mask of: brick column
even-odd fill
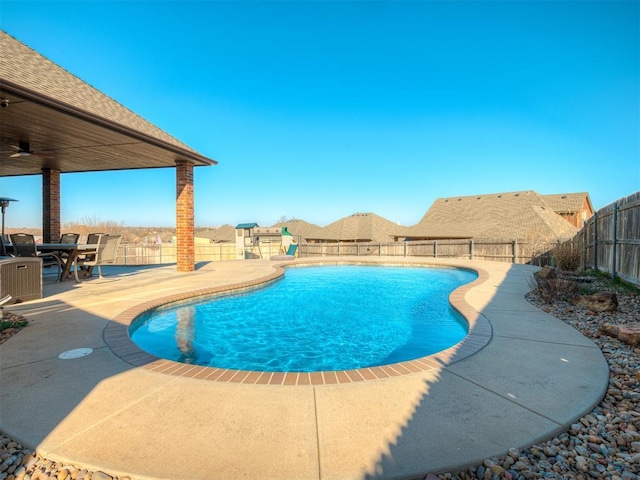
[[[43,167],[42,172],[43,221],[42,227],[43,235],[43,243],[54,243],[59,241],[61,232],[60,203],[60,171],[44,168]]]
[[[193,171],[193,164],[179,159],[176,163],[176,183],[177,189],[176,196],[176,225],[177,247],[177,268],[178,272],[191,272],[195,270],[194,237],[194,194]]]

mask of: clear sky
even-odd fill
[[[355,212],[372,212],[403,225],[415,225],[437,197],[529,190],[543,194],[587,191],[596,210],[640,189],[640,1],[562,1],[96,1],[1,1],[0,28],[204,155],[217,160],[218,166],[195,168],[195,205],[196,227],[254,222],[267,227],[283,217],[295,217],[323,226]],[[93,218],[133,226],[175,226],[175,170],[154,170],[62,175],[61,223]],[[42,226],[41,177],[0,178],[0,195],[20,199],[7,210],[7,226]]]

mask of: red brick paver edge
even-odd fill
[[[307,372],[263,372],[236,370],[199,366],[181,363],[159,358],[140,349],[129,337],[129,327],[141,314],[167,304],[193,300],[199,297],[217,296],[239,291],[260,288],[280,278],[284,273],[282,267],[272,274],[253,281],[188,292],[177,295],[155,299],[135,306],[124,311],[107,324],[103,332],[103,339],[114,354],[127,363],[159,373],[210,381],[262,385],[306,386],[314,385],[341,384],[375,380],[404,375],[409,375],[442,367],[464,359],[477,352],[487,345],[492,336],[492,330],[489,320],[465,301],[466,294],[474,287],[485,282],[488,278],[488,273],[481,268],[473,267],[478,276],[474,281],[458,288],[451,293],[449,299],[450,303],[469,323],[469,333],[461,342],[447,349],[432,355],[408,361],[382,366],[343,371]],[[319,261],[315,262],[297,261],[294,266],[353,264],[380,265],[379,262]],[[383,265],[390,265],[421,267],[461,267],[449,265],[394,261]]]

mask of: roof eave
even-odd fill
[[[216,165],[218,162],[202,155],[194,151],[183,149],[138,131],[114,122],[59,101],[53,98],[34,91],[16,84],[10,81],[0,78],[0,87],[4,90],[24,98],[40,105],[83,120],[158,147],[174,153],[184,160],[190,161],[196,166],[207,166]]]

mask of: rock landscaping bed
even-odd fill
[[[553,271],[551,284],[542,285],[538,279],[532,282],[532,291],[526,298],[533,304],[577,329],[601,348],[610,368],[609,384],[605,397],[592,411],[570,427],[568,431],[548,441],[520,450],[512,447],[504,457],[487,459],[482,464],[459,471],[427,476],[426,480],[454,480],[483,479],[487,480],[578,479],[640,480],[640,347],[632,334],[640,329],[640,294],[638,290],[597,276],[569,274]],[[0,480],[128,480],[129,477],[111,476],[103,472],[91,472],[81,467],[54,462],[40,456],[0,433]],[[599,292],[608,292],[603,297],[612,305],[615,297],[615,308],[597,308],[600,301],[594,297],[592,304],[582,302],[577,299]],[[24,325],[0,332],[1,344],[25,326]]]
[[[532,282],[533,291],[527,295],[528,301],[577,329],[599,346],[607,361],[610,369],[609,385],[604,398],[592,411],[570,427],[569,431],[550,440],[522,450],[511,449],[505,457],[487,459],[482,465],[472,467],[459,472],[428,476],[426,480],[446,479],[525,480],[545,478],[556,479],[582,479],[638,480],[640,476],[640,349],[633,337],[618,336],[620,331],[637,331],[640,324],[640,293],[637,289],[597,276],[553,272],[552,286],[536,286],[536,282]],[[615,309],[606,308],[602,311],[601,300],[618,304]],[[581,299],[591,296],[592,304]],[[593,305],[590,310],[585,305]]]

